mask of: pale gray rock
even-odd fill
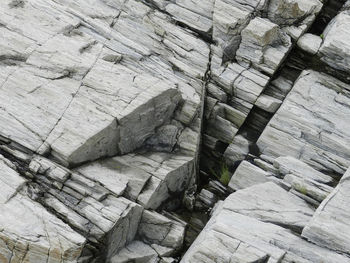
[[[209,33],[209,32],[212,28],[212,20],[210,19],[185,8],[175,4],[170,4],[166,6],[165,10],[173,16],[179,21],[185,23],[190,26],[190,27],[202,32]]]
[[[210,191],[206,189],[202,189],[198,196],[197,197],[195,205],[195,208],[200,210],[201,209],[207,210],[209,208],[215,207],[214,206],[218,200],[218,198],[215,194]]]
[[[223,208],[240,214],[259,219],[259,220],[276,224],[301,233],[302,230],[312,217],[314,211],[305,201],[286,191],[284,189],[272,182],[268,182],[261,184],[255,185],[236,192],[230,195],[226,200],[223,206]]]
[[[252,64],[256,68],[260,69],[265,72],[271,75],[275,72],[283,60],[291,46],[290,38],[281,31],[280,30],[279,26],[266,19],[256,17],[242,30],[241,35],[242,39],[238,50],[237,51],[236,56],[237,60]]]
[[[224,153],[224,156],[228,165],[232,165],[237,162],[245,159],[249,152],[249,147],[250,143],[249,142],[246,138],[241,135],[237,135],[232,142],[227,148]]]
[[[264,95],[259,96],[255,104],[256,106],[266,111],[271,113],[275,113],[278,109],[282,103],[282,101],[268,95],[262,94]]]
[[[80,167],[74,171],[93,181],[98,182],[117,196],[123,195],[131,200],[135,201],[138,197],[144,187],[151,176],[152,175],[136,167],[132,167],[127,163],[120,158],[116,157],[110,159],[99,161],[94,162]]]
[[[332,192],[333,188],[327,185],[319,183],[318,182],[311,179],[301,177],[292,175],[293,174],[289,174],[284,177],[283,181],[289,184],[295,190],[299,192],[304,195],[308,196],[319,202],[321,202]]]
[[[177,142],[177,138],[179,130],[175,125],[165,125],[156,130],[156,134],[149,138],[146,142],[146,147],[147,147],[154,151],[157,151],[172,152],[172,151],[174,147]]]
[[[148,75],[135,75],[126,68],[117,64],[111,67],[110,63],[104,62],[96,64],[84,79],[82,88],[66,110],[65,114],[47,139],[52,149],[52,155],[64,163],[69,164],[75,164],[105,156],[111,156],[117,154],[124,154],[132,151],[141,146],[147,138],[155,132],[156,127],[160,126],[170,119],[179,100],[179,95],[174,87],[169,89],[164,89],[167,85]],[[114,81],[119,82],[119,88],[115,91]],[[88,134],[81,135],[81,129],[88,131]],[[91,105],[90,109],[85,105]],[[98,90],[103,90],[102,94]],[[115,100],[120,102],[115,104]],[[101,106],[96,108],[96,104]]]
[[[145,210],[142,216],[140,224],[138,230],[138,234],[142,239],[145,242],[171,248],[175,250],[179,250],[182,246],[184,239],[185,230],[185,226],[177,221],[172,220],[158,213]]]
[[[223,204],[216,208],[212,218],[196,240],[182,258],[181,262],[217,262],[220,260],[222,262],[280,262],[289,254],[291,258],[305,260],[300,262],[340,262],[338,263],[350,262],[350,258],[327,249],[319,247],[302,239],[289,230],[283,228],[274,224],[262,222],[254,218],[225,209],[225,205],[230,201],[226,200]]]
[[[291,156],[283,156],[276,158],[273,162],[273,166],[278,170],[280,174],[285,175],[289,174],[293,174],[301,178],[303,178],[313,180],[317,182],[325,184],[329,184],[333,182],[334,180],[333,178],[318,171],[313,168],[309,165],[300,160],[297,159]]]
[[[335,69],[349,73],[350,58],[349,56],[350,48],[349,35],[350,15],[348,11],[344,11],[346,12],[342,12],[332,20],[323,33],[324,37],[319,53],[321,60],[323,61]]]
[[[14,170],[10,167],[2,160],[0,160],[0,180],[2,189],[0,196],[0,208],[1,212],[0,223],[0,260],[3,262],[36,262],[40,263],[49,262],[74,262],[79,258],[85,245],[86,241],[84,237],[77,233],[68,225],[47,211],[44,207],[18,192],[26,181]]]
[[[262,154],[276,158],[280,156],[291,156],[300,160],[318,169],[338,173],[343,173],[350,164],[349,145],[348,120],[350,100],[347,94],[350,89],[349,85],[342,82],[325,74],[319,73],[312,71],[304,71],[296,82],[292,90],[280,108],[274,116],[258,140],[257,144]]]
[[[112,158],[130,166],[130,171],[137,171],[142,170],[139,174],[140,178],[142,174],[148,174],[152,176],[143,187],[141,192],[137,198],[137,202],[147,209],[156,209],[174,193],[181,193],[186,189],[193,178],[195,170],[195,162],[194,157],[185,154],[177,153],[148,152],[144,153],[136,153]],[[129,174],[130,181],[134,180],[133,172]]]
[[[242,161],[242,162],[238,167],[234,174],[232,176],[230,181],[228,185],[229,189],[236,191],[240,189],[243,189],[254,185],[257,184],[268,182],[270,174],[258,167],[254,165],[247,161]]]
[[[168,257],[163,257],[162,259],[161,257],[160,263],[176,263],[177,262],[174,258]]]
[[[174,254],[174,252],[176,252],[174,248],[161,246],[157,244],[152,244],[151,246],[157,253],[160,257],[168,257]]]
[[[321,37],[309,33],[307,33],[302,36],[302,38],[301,36],[297,43],[298,47],[310,54],[315,55],[319,50],[323,41]]]
[[[322,4],[320,1],[316,0],[307,1],[299,0],[284,0],[280,1],[276,0],[272,0],[269,4],[268,11],[268,18],[272,21],[280,25],[292,25],[298,22],[302,19],[309,15],[311,15],[321,10]]]
[[[348,204],[350,196],[349,193],[350,183],[349,185],[350,171],[349,169],[344,175],[338,185],[326,199],[321,203],[309,224],[305,228],[303,231],[302,236],[306,238],[310,241],[323,247],[326,247],[345,254],[349,255],[350,245],[348,237],[350,229],[349,226],[349,208]]]
[[[203,87],[200,79],[204,76],[208,63],[209,48],[206,43],[180,27],[176,26],[169,17],[158,12],[148,18],[147,13],[155,11],[143,3],[122,1],[111,4],[101,1],[92,1],[95,7],[91,9],[91,3],[84,1],[71,2],[62,0],[49,2],[32,0],[18,8],[10,8],[7,0],[3,3],[1,24],[4,37],[1,41],[1,69],[2,98],[10,96],[16,98],[11,103],[3,101],[2,120],[8,124],[0,132],[1,136],[40,154],[51,154],[66,166],[73,165],[103,157],[130,152],[139,147],[155,133],[156,129],[170,121],[174,116],[190,125],[197,117],[197,111],[200,106]],[[175,109],[181,98],[185,106],[175,113]],[[178,69],[179,74],[173,74],[172,65]],[[129,34],[131,28],[137,28],[137,33]],[[56,17],[60,17],[60,23],[55,22]]]
[[[279,171],[278,169],[273,166],[273,164],[272,164],[267,161],[257,158],[255,159],[254,160],[254,164],[266,171],[271,173],[275,175],[278,175]]]
[[[0,176],[1,189],[2,189],[0,193],[0,203],[4,204],[8,202],[13,197],[18,193],[25,184],[26,180],[20,176],[19,176],[18,172],[14,170],[13,164],[6,159],[1,155],[0,156],[0,165],[1,169]]]
[[[219,87],[211,83],[209,83],[207,89],[208,89],[208,93],[215,98],[220,101],[225,102],[227,101],[227,94]]]
[[[207,0],[201,1],[197,0],[191,1],[179,0],[175,1],[163,0],[150,0],[150,2],[154,4],[159,8],[170,14],[174,19],[180,22],[185,24],[191,28],[200,32],[205,33],[210,33],[213,24],[212,17],[213,10],[214,0]]]
[[[130,262],[141,263],[157,263],[158,261],[158,255],[154,249],[150,246],[140,241],[134,241],[121,250],[114,256],[112,258],[109,263],[126,263]]]

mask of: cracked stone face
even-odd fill
[[[125,247],[134,243],[144,209],[157,209],[177,195],[181,195],[194,180],[199,145],[203,98],[204,80],[209,64],[209,45],[196,34],[176,24],[170,16],[139,1],[83,1],[7,0],[0,3],[0,145],[7,156],[1,159],[0,180],[1,184],[0,199],[2,213],[0,221],[0,262],[92,262],[110,262]],[[145,248],[156,259],[163,257],[168,261],[179,249],[183,241],[184,225],[174,229],[167,242],[160,244],[150,242]],[[178,226],[171,219],[164,217],[171,225]],[[23,220],[19,217],[21,212],[25,213]],[[176,238],[177,245],[170,244]]]
[[[350,86],[330,76],[313,71],[304,71],[296,82],[291,92],[286,99],[285,103],[281,107],[262,134],[257,143],[262,153],[268,155],[276,157],[290,155],[322,169],[343,173],[350,164],[348,133],[349,129],[349,122],[347,117],[349,113],[349,99],[348,94]]]
[[[348,34],[349,2],[341,9],[341,1],[292,0],[4,0],[0,2],[0,263],[176,263],[276,262],[287,263],[328,262],[343,263],[350,262],[348,235],[348,183],[350,160],[350,93],[348,72],[349,56]]]
[[[189,34],[176,28],[163,17],[154,16],[147,22],[138,20],[153,11],[145,5],[135,2],[125,5],[115,3],[114,7],[100,2],[94,14],[87,12],[88,3],[73,4],[66,1],[59,1],[48,3],[41,1],[31,3],[24,1],[23,5],[12,8],[9,3],[3,3],[2,32],[1,47],[1,88],[1,122],[8,124],[1,126],[0,135],[9,140],[39,154],[49,154],[66,166],[76,165],[102,157],[128,153],[142,146],[145,141],[155,133],[157,128],[170,122],[180,101],[185,99],[185,103],[191,103],[195,110],[198,106],[201,91],[189,84],[185,77],[173,77],[166,73],[171,70],[169,65],[158,58],[168,57],[169,49],[176,49],[176,45],[180,45],[174,37]],[[143,41],[127,33],[130,23],[141,23],[138,32],[146,37]],[[169,58],[176,67],[184,68],[181,56],[197,52],[195,49],[179,51],[180,57]],[[207,62],[194,57],[193,75],[204,75],[195,68],[201,66],[205,72]],[[159,30],[171,30],[171,35],[159,36]],[[118,30],[112,30],[112,37],[107,36],[112,27],[118,25]],[[134,18],[124,15],[131,10],[134,14]],[[120,16],[119,21],[109,21],[116,15]],[[147,56],[144,63],[138,64],[142,56]],[[36,25],[37,30],[32,33],[31,23]],[[37,16],[28,17],[30,13],[37,13]],[[107,8],[111,11],[101,15]],[[167,22],[158,26],[160,20]],[[192,41],[199,42],[192,35]],[[95,21],[91,20],[90,16],[96,17]],[[44,6],[49,12],[43,11]],[[57,18],[61,23],[55,23]],[[148,59],[154,53],[154,58]],[[108,26],[107,21],[113,23]]]

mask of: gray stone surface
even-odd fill
[[[310,54],[315,55],[319,50],[323,41],[321,37],[309,33],[307,33],[302,36],[302,38],[301,36],[297,43],[298,47]]]
[[[25,180],[2,160],[0,160],[0,180],[1,184],[0,205],[1,214],[0,219],[0,262],[36,262],[40,263],[49,262],[74,262],[81,254],[87,240],[81,235],[77,233],[68,225],[50,213],[42,206],[19,192],[24,185]]]
[[[181,247],[183,242],[185,229],[185,225],[154,212],[148,211],[146,210],[143,214],[141,220],[139,228],[138,233],[142,240],[150,244],[156,244],[165,247],[171,248],[174,250],[179,250]]]
[[[283,104],[274,116],[260,137],[257,143],[262,153],[273,157],[286,156],[291,156],[301,160],[312,166],[325,171],[343,173],[350,164],[349,145],[349,125],[348,116],[350,113],[348,93],[350,89],[349,85],[327,75],[313,71],[304,71],[296,82],[291,92],[286,99]]]
[[[350,230],[349,223],[349,213],[350,213],[348,204],[350,199],[349,190],[350,186],[349,182],[350,176],[350,168],[344,175],[338,185],[326,199],[321,203],[309,224],[304,229],[302,235],[310,241],[323,247],[326,247],[345,254],[349,256],[350,246],[349,240],[348,238]]]
[[[255,218],[240,214],[224,207],[230,203],[228,199],[216,209],[212,218],[182,259],[181,262],[257,262],[281,262],[285,258],[291,258],[298,259],[297,262],[340,262],[338,263],[350,262],[350,258],[325,248],[320,247],[304,240],[296,235],[292,232],[274,224],[262,222]]]
[[[306,202],[285,190],[279,186],[272,182],[269,182],[261,184],[255,185],[236,192],[232,194],[227,198],[222,208],[255,218],[265,222],[269,222],[288,228],[301,233],[301,231],[312,217],[314,211]]]
[[[190,228],[203,229],[207,217],[197,210],[212,212],[212,219],[183,258],[184,262],[349,262],[347,235],[347,175],[332,189],[349,165],[349,86],[327,75],[308,70],[294,83],[300,66],[292,58],[286,59],[295,44],[328,65],[325,69],[332,74],[348,72],[348,4],[329,25],[321,37],[305,34],[323,5],[319,0],[112,0],[3,0],[0,6],[0,263],[111,262],[168,263],[177,261],[184,243],[193,233],[186,233],[186,222],[162,209],[175,209],[187,202],[197,215],[189,217]],[[223,202],[216,202],[228,194],[226,187],[214,181],[196,193],[196,179],[201,139],[204,151],[202,161],[209,164],[226,162],[232,172],[241,161],[229,184],[230,191],[237,191]],[[255,147],[256,138],[271,117],[277,111],[258,141],[261,153]],[[312,220],[313,210],[322,202]],[[310,242],[300,237],[301,232]]]
[[[349,54],[350,50],[349,38],[349,34],[350,16],[349,11],[344,11],[334,18],[331,22],[327,27],[323,33],[324,37],[319,53],[321,60],[337,70],[343,71],[349,73],[350,58]]]
[[[316,170],[302,161],[291,156],[281,156],[277,158],[273,161],[273,163],[274,167],[278,169],[279,173],[283,175],[292,174],[296,175],[296,176],[304,178],[313,180],[320,183],[329,184],[333,182],[335,180],[330,176],[328,176]]]
[[[234,174],[232,176],[230,181],[228,185],[229,189],[237,191],[237,190],[246,188],[251,186],[269,181],[269,178],[270,174],[262,169],[252,164],[247,161],[243,161],[238,167]]]

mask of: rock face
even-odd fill
[[[239,191],[233,194],[218,207],[210,221],[183,258],[181,262],[218,262],[219,259],[222,262],[289,262],[284,259],[293,258],[295,262],[350,262],[350,259],[333,251],[319,247],[302,239],[294,234],[290,231],[274,224],[263,222],[256,219],[262,217],[263,211],[257,213],[241,210],[243,211],[232,209],[238,200],[237,197],[243,192]],[[247,202],[256,202],[248,199]],[[276,213],[277,218],[282,216]],[[273,217],[273,212],[268,215]],[[268,221],[272,219],[264,218]],[[246,212],[249,216],[245,215]]]
[[[296,231],[302,230],[308,222],[315,211],[308,206],[306,202],[280,187],[276,184],[272,182],[268,182],[266,183],[258,184],[236,192],[226,199],[227,203],[224,207],[231,211],[259,219],[265,222],[269,222],[289,228]]]
[[[349,74],[349,63],[350,63],[348,54],[350,53],[349,36],[350,15],[349,11],[344,11],[334,18],[334,19],[328,26],[325,30],[324,35],[324,40],[319,51],[319,55],[321,56],[321,60],[328,64],[333,68],[337,70],[344,71]]]
[[[348,204],[350,196],[349,195],[349,187],[350,169],[344,175],[339,184],[333,191],[321,204],[318,208],[312,219],[303,230],[302,236],[306,238],[310,241],[321,246],[330,248],[349,255],[349,247],[350,245],[348,240],[349,226],[348,222],[349,210]]]
[[[350,167],[349,0],[341,10],[341,2],[312,0],[74,0],[2,0],[0,7],[0,263],[87,263],[264,262],[299,263],[314,262],[350,262],[348,191]]]
[[[285,156],[289,155],[304,161],[319,169],[326,170],[333,172],[344,173],[347,168],[350,164],[349,140],[350,134],[348,134],[349,127],[348,117],[350,113],[349,107],[350,101],[347,95],[350,89],[350,86],[330,76],[313,71],[304,71],[296,82],[292,90],[281,107],[272,119],[257,142],[260,149],[263,154],[273,157]]]
[[[23,194],[19,193],[24,186],[26,182],[1,156],[0,167],[0,179],[2,187],[0,199],[0,208],[1,212],[0,223],[1,227],[0,236],[0,262],[9,262],[73,262],[80,256],[87,240],[81,235],[77,233],[68,225],[50,213],[41,205],[35,202]]]
[[[7,0],[0,3],[0,105],[0,148],[6,158],[1,157],[0,181],[2,190],[0,194],[1,211],[0,228],[0,262],[122,262],[132,260],[169,260],[182,246],[184,229],[165,217],[157,223],[161,229],[165,221],[175,227],[167,242],[141,242],[142,223],[149,209],[161,209],[176,196],[181,196],[189,186],[194,187],[197,164],[204,94],[204,81],[209,64],[210,46],[194,32],[177,25],[171,16],[153,7],[151,3],[138,1],[49,1],[39,0],[19,1]],[[184,13],[176,6],[169,5],[166,10],[185,21]],[[197,23],[197,28],[204,32],[212,29],[210,24],[203,26]],[[136,254],[128,253],[128,248],[140,247]],[[163,217],[154,211],[154,218]],[[189,15],[191,23],[197,20]]]
[[[256,1],[216,0],[212,12],[207,12],[204,16],[213,18],[213,31],[212,38],[215,42],[211,47],[211,77],[207,87],[208,95],[206,101],[205,117],[207,121],[203,143],[204,147],[202,161],[203,166],[208,172],[216,165],[212,163],[218,156],[222,156],[228,144],[240,143],[236,137],[241,136],[240,131],[254,107],[259,107],[271,113],[275,112],[281,104],[284,97],[289,90],[285,91],[287,85],[278,85],[283,90],[277,90],[274,95],[264,94],[269,88],[269,81],[276,81],[271,78],[284,61],[296,41],[309,27],[322,7],[322,3],[317,0],[313,1]],[[225,159],[230,160],[231,156],[225,153]]]

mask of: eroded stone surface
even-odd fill
[[[344,175],[339,184],[327,198],[321,203],[309,224],[304,229],[302,235],[310,241],[324,247],[327,247],[346,254],[349,254],[349,247],[350,245],[347,237],[350,230],[348,221],[349,213],[349,206],[347,205],[350,197],[349,194],[349,183],[350,169]]]
[[[173,214],[153,212],[181,205],[183,194],[186,205],[196,211],[215,211],[210,222],[183,258],[183,262],[349,262],[346,234],[345,208],[347,175],[334,190],[338,177],[349,167],[349,86],[322,73],[305,70],[295,84],[299,68],[292,59],[283,64],[296,42],[306,52],[319,57],[334,70],[347,72],[348,55],[346,42],[348,6],[330,24],[322,37],[305,34],[322,7],[321,1],[291,0],[274,1],[238,0],[148,0],[144,1],[66,0],[4,0],[0,6],[0,151],[6,157],[0,156],[0,209],[5,211],[0,219],[0,262],[175,262],[184,243],[186,224]],[[236,169],[229,184],[230,189],[238,190],[223,202],[215,202],[227,195],[226,187],[213,180],[196,195],[195,181],[201,132],[204,140],[204,163],[208,164],[207,173],[216,161],[226,170],[221,158],[223,153],[230,172]],[[258,142],[261,153],[256,147],[253,133],[262,129],[277,110],[275,115]],[[204,228],[202,219],[190,217],[190,227]],[[206,118],[206,129],[202,132],[202,115]],[[345,219],[335,223],[331,214]],[[322,203],[312,220],[313,210]],[[311,243],[298,236],[301,232]]]
[[[324,32],[324,39],[320,48],[319,53],[321,57],[321,60],[337,70],[349,72],[349,54],[350,50],[349,41],[349,34],[350,16],[349,11],[344,11],[334,18],[332,22],[328,25]]]
[[[25,181],[17,172],[7,165],[4,161],[0,161],[0,175],[2,186],[0,204],[1,215],[0,220],[0,258],[1,262],[63,262],[74,262],[81,254],[86,242],[85,238],[76,232],[68,225],[46,210],[44,207],[18,192],[24,185]]]
[[[300,238],[290,231],[273,224],[260,221],[253,217],[243,215],[233,211],[225,207],[230,205],[230,198],[218,207],[213,216],[205,228],[184,256],[181,262],[216,262],[220,260],[224,262],[234,261],[239,262],[256,261],[261,261],[278,262],[287,256],[295,259],[299,259],[298,262],[320,262],[324,261],[339,262],[350,262],[349,258],[330,250],[319,247]]]
[[[330,76],[312,71],[304,71],[295,84],[291,92],[281,107],[272,119],[258,141],[258,145],[263,154],[275,157],[290,155],[303,161],[319,169],[343,173],[349,165],[349,137],[348,130],[349,99],[348,94],[350,87],[346,84]]]

